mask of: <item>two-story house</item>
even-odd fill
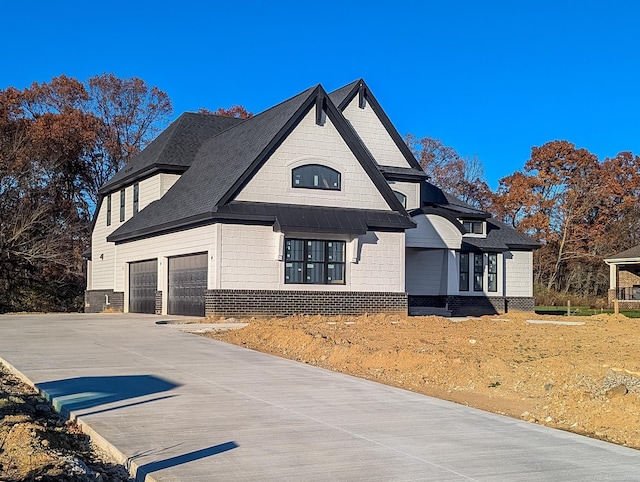
[[[100,200],[94,222],[85,305],[86,311],[101,311],[108,307],[127,312],[198,315],[358,314],[369,312],[434,312],[445,309],[456,314],[504,311],[508,309],[532,309],[532,240],[433,187],[366,84],[360,79],[328,95],[319,84],[249,119],[242,120],[205,114],[183,114],[100,190]]]

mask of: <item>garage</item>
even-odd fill
[[[155,307],[157,284],[157,259],[136,262],[129,263],[129,313],[144,313],[155,314]]]
[[[205,294],[207,287],[208,264],[207,259],[208,257],[206,253],[168,258],[168,314],[176,315],[205,316]]]

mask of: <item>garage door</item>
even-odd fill
[[[157,259],[129,263],[129,312],[134,313],[146,313],[155,314],[155,304],[157,285]]]
[[[208,272],[207,253],[169,258],[168,297],[168,313],[177,315],[204,316],[205,312],[205,294],[207,287],[207,274]]]

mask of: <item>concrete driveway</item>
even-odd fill
[[[309,480],[480,481],[539,481],[638,480],[640,476],[640,455],[638,451],[493,414],[206,339],[154,322],[171,318],[151,315],[77,315],[0,315],[0,357],[47,393],[62,410],[72,412],[91,434],[143,480],[173,481],[248,480],[305,481]]]

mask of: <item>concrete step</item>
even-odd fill
[[[409,315],[414,316],[425,316],[434,315],[438,316],[451,317],[452,313],[451,311],[445,308],[437,307],[409,307]]]

